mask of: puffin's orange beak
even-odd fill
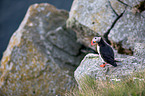
[[[95,45],[95,43],[92,39],[91,44],[91,45]]]

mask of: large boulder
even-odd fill
[[[103,68],[99,66],[104,63],[102,61],[98,54],[94,54],[90,53],[91,54],[87,54],[82,61],[78,68],[75,70],[74,75],[75,78],[78,84],[82,83],[80,82],[86,75],[96,79],[99,80],[107,80],[111,81],[115,80],[119,80],[126,79],[124,78],[130,76],[135,72],[139,72],[145,69],[145,64],[144,66],[145,60],[145,59],[141,57],[139,59],[139,57],[123,55],[119,54],[116,54],[116,60],[118,60],[122,62],[117,62],[118,67],[113,67],[112,65],[108,64]]]
[[[97,35],[98,36],[104,36],[107,31],[110,34],[107,36],[119,53],[123,53],[131,55],[133,55],[135,48],[134,48],[137,43],[145,43],[145,17],[145,9],[144,4],[145,6],[145,1],[141,0],[93,0],[74,0],[73,4],[71,8],[69,19],[68,18],[67,23],[68,27],[70,27],[77,33],[78,41],[87,46],[91,47],[90,42],[93,36]]]
[[[24,19],[18,29],[13,35],[10,40],[9,44],[6,50],[3,55],[1,62],[1,66],[0,91],[1,95],[5,96],[21,96],[25,95],[44,96],[54,96],[58,94],[62,95],[65,91],[70,89],[75,83],[73,76],[73,72],[77,65],[78,66],[82,57],[82,54],[80,54],[79,50],[81,46],[76,40],[75,32],[71,30],[66,28],[65,23],[68,17],[68,12],[63,10],[58,10],[53,6],[44,2],[43,4],[35,4],[31,6],[28,10]]]

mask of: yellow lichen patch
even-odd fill
[[[19,41],[17,37],[16,38],[14,34],[11,39],[9,45],[11,50],[15,45],[18,45],[18,41]]]
[[[109,1],[111,2],[111,5],[115,11],[119,14],[121,14],[125,8],[125,5],[124,5],[117,1],[113,0]]]
[[[91,20],[95,22],[96,23],[98,24],[96,25],[100,25],[99,17],[100,19],[101,15],[100,13],[99,13],[95,13],[97,14],[93,14],[91,17]],[[97,16],[97,17],[96,18],[96,16]]]
[[[73,12],[74,16],[77,12],[75,9]]]
[[[97,27],[93,27],[95,26],[91,27],[92,30],[96,31],[97,29]]]
[[[61,12],[57,9],[55,9],[57,8],[52,5],[48,4],[44,3],[46,4],[42,3],[40,4],[35,4],[30,7],[29,8],[29,12],[32,14],[30,14],[33,18],[33,16],[37,16],[37,14],[44,14],[48,13],[48,9],[50,12],[57,14],[55,13],[61,14],[58,12]],[[44,6],[45,5],[47,6]],[[40,11],[42,12],[39,12]]]
[[[9,51],[11,51],[12,50],[14,46],[19,46],[21,39],[21,33],[17,31],[16,31],[11,38],[8,46]]]
[[[0,78],[0,87],[2,87],[6,81],[5,81],[8,74],[9,70],[5,70],[4,72],[3,70],[3,73],[1,77]]]
[[[80,4],[79,8],[83,8],[85,6],[81,5]]]
[[[9,43],[8,47],[4,53],[3,57],[2,58],[1,65],[1,69],[0,67],[1,71],[5,71],[8,70],[6,71],[10,70],[12,69],[9,69],[10,65],[10,63],[9,63],[11,59],[11,55],[10,57],[12,51],[15,46],[17,46],[17,48],[20,44],[21,39],[20,41],[21,35],[21,33],[15,32],[11,38]],[[5,74],[4,72],[3,74]],[[1,76],[1,78],[2,78],[2,77]],[[5,78],[6,78],[6,77],[5,76]]]
[[[93,0],[89,0],[89,3],[93,3],[95,1]]]
[[[53,96],[57,92],[61,93],[60,92],[56,90],[64,91],[70,83],[74,83],[72,79],[72,74],[71,76],[67,73],[68,72],[64,73],[64,69],[60,69],[58,64],[56,64],[55,58],[50,55],[46,53],[47,51],[51,54],[52,54],[52,50],[48,50],[44,47],[46,47],[45,43],[49,43],[51,42],[46,40],[45,35],[44,38],[44,42],[40,36],[39,32],[44,30],[44,31],[48,32],[48,31],[59,27],[57,26],[59,25],[55,26],[57,20],[61,22],[60,25],[59,26],[62,26],[66,21],[67,16],[68,16],[67,12],[62,10],[60,11],[56,9],[52,6],[48,4],[35,4],[37,5],[32,5],[29,9],[24,19],[19,28],[12,37],[8,47],[5,53],[2,66],[4,66],[3,70],[2,68],[3,73],[1,77],[0,84],[1,89],[4,95],[9,96],[29,96],[33,95],[38,96],[42,95],[45,96],[49,96],[47,95]],[[54,16],[58,16],[59,17],[55,20]],[[15,65],[13,66],[11,68],[11,65]],[[38,25],[41,23],[41,26]],[[54,45],[50,46],[51,47]],[[9,70],[6,69],[11,69]]]
[[[9,60],[10,60],[10,56],[3,56],[1,63],[1,68],[5,70],[6,69],[6,65]]]

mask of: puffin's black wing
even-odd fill
[[[104,45],[106,46],[100,46],[100,54],[103,60],[108,63],[114,66],[115,68],[117,65],[114,59],[114,54],[113,49],[108,45]]]

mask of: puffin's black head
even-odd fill
[[[99,41],[100,43],[101,37],[94,37],[91,42],[91,45],[94,45],[98,43]]]

